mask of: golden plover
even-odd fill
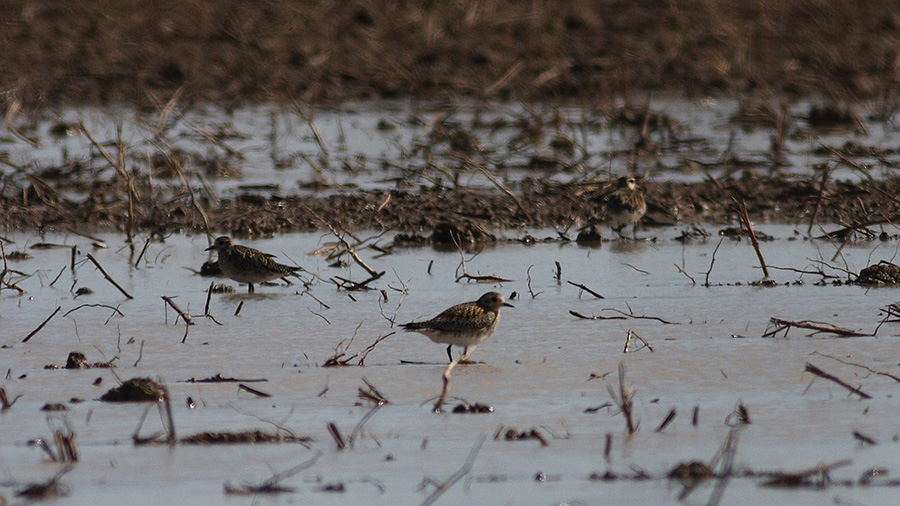
[[[303,268],[279,264],[273,260],[274,256],[249,247],[238,245],[228,236],[219,236],[206,251],[215,250],[218,254],[217,262],[223,274],[229,278],[240,283],[248,283],[250,293],[254,292],[254,283],[260,283],[295,274]]]
[[[444,311],[437,316],[427,321],[406,323],[399,325],[407,331],[418,332],[428,337],[432,342],[448,344],[447,353],[452,363],[453,361],[451,350],[452,346],[463,346],[463,352],[458,361],[464,361],[475,348],[479,344],[487,339],[495,330],[499,322],[500,316],[499,312],[502,306],[512,307],[499,292],[487,292],[477,300],[456,305]]]
[[[644,196],[638,188],[635,177],[631,176],[623,176],[617,180],[617,189],[609,195],[605,205],[611,228],[622,238],[622,230],[629,224],[633,224],[633,238],[636,238],[637,225],[646,212],[647,206]]]

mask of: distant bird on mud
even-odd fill
[[[273,260],[274,256],[249,247],[238,245],[228,236],[220,236],[215,240],[213,245],[204,251],[216,250],[218,254],[218,265],[223,274],[229,278],[240,283],[249,283],[249,293],[254,293],[254,283],[260,283],[295,274],[303,268],[279,264]]]
[[[636,239],[637,225],[646,212],[647,206],[643,193],[637,187],[636,179],[632,176],[623,176],[617,180],[617,189],[607,198],[605,206],[611,227],[619,236],[623,237],[622,230],[629,224],[633,225],[633,233],[632,237]]]
[[[448,344],[447,353],[452,364],[453,360],[451,350],[452,346],[463,346],[463,352],[458,361],[465,361],[476,346],[486,340],[494,331],[497,327],[500,319],[500,310],[502,306],[512,307],[499,292],[487,292],[476,301],[467,302],[453,306],[431,319],[423,322],[413,322],[399,325],[407,331],[417,332],[426,336],[433,342],[437,343]]]

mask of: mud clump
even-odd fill
[[[706,463],[696,461],[690,462],[683,462],[674,467],[666,476],[670,479],[677,480],[686,483],[694,483],[715,477],[715,475],[710,467]]]
[[[872,286],[881,286],[900,285],[900,266],[884,261],[880,263],[864,268],[859,274],[854,282],[859,285]]]
[[[180,439],[182,444],[196,444],[201,445],[224,444],[244,444],[267,443],[282,443],[291,442],[304,443],[309,442],[309,438],[304,438],[286,434],[276,433],[270,433],[259,430],[249,430],[238,432],[203,432]]]
[[[132,378],[106,392],[99,400],[109,402],[156,402],[165,396],[165,390],[160,384],[149,378]]]
[[[84,369],[91,368],[92,366],[91,362],[89,362],[84,354],[79,352],[71,352],[68,356],[66,365],[65,366],[66,369]]]
[[[595,225],[591,225],[581,230],[576,237],[576,243],[581,244],[600,244],[602,240],[602,235],[600,229]]]
[[[443,222],[436,225],[430,237],[432,243],[438,245],[453,245],[458,246],[479,244],[496,242],[496,237],[485,230],[480,226],[470,222]]]
[[[204,277],[211,277],[222,276],[222,272],[219,266],[217,261],[207,260],[209,261],[204,262],[199,270],[199,274]]]

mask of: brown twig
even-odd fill
[[[705,282],[703,286],[708,287],[710,286],[709,277],[712,271],[716,258],[716,254],[718,250],[725,238],[725,236],[722,236],[719,242],[714,250],[712,254],[710,263],[708,271],[706,273]]]
[[[753,247],[761,264],[764,275],[764,279],[769,279],[769,274],[768,269],[760,249],[757,237],[753,229],[746,206],[743,200],[739,200],[733,197],[733,199],[738,206],[738,213],[741,219],[743,225],[746,229],[749,235]]]
[[[338,450],[342,450],[346,448],[347,444],[335,422],[330,422],[327,424],[327,428],[334,441],[336,445]]]
[[[644,346],[633,351],[638,351],[644,347],[648,348],[652,352],[654,351],[652,347],[647,341],[632,330],[628,330],[624,347],[623,353],[627,353],[631,352],[630,347],[631,342],[633,338],[641,341]]]
[[[582,284],[574,282],[570,280],[567,280],[567,283],[580,289],[592,295],[596,298],[601,299],[605,299],[605,297],[594,291]]]
[[[165,296],[160,297],[170,306],[171,306],[178,316],[182,318],[186,325],[185,328],[185,332],[182,341],[184,343],[188,334],[189,327],[195,323],[192,317],[180,309],[174,302],[171,297]]]
[[[677,415],[676,408],[673,407],[668,413],[664,420],[658,427],[655,432],[661,432],[675,419]]]
[[[874,374],[888,377],[892,379],[897,382],[900,382],[900,377],[884,372],[873,369],[861,364],[859,364],[843,360],[837,357],[826,354],[816,351],[812,352],[814,354],[825,357],[839,362],[843,364],[861,368],[869,372]]]
[[[855,394],[864,399],[871,399],[872,397],[859,389],[850,385],[838,378],[807,362],[804,371],[809,372],[817,376],[834,382],[850,391],[851,393]]]
[[[821,332],[835,334],[841,337],[857,337],[872,336],[875,334],[866,334],[835,326],[825,323],[812,322],[807,320],[799,321],[791,321],[772,317],[769,324],[776,326],[773,330],[765,332],[762,337],[773,337],[779,332],[783,330],[786,337],[790,328],[794,327],[807,329],[815,331],[809,335],[812,335]]]
[[[272,395],[253,388],[243,384],[238,384],[238,388],[254,395],[261,398],[265,398],[272,397]]]
[[[22,341],[23,343],[27,342],[49,322],[57,313],[61,311],[61,306],[58,306],[54,312],[49,316],[34,330],[25,337]]]
[[[98,269],[103,275],[105,279],[111,283],[114,286],[124,295],[129,299],[135,298],[132,296],[113,279],[89,252],[86,256]]]

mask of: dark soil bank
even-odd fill
[[[336,101],[393,96],[558,99],[593,102],[636,90],[664,89],[700,93],[782,92],[844,99],[877,98],[893,102],[898,90],[897,58],[900,53],[900,3],[833,0],[728,0],[666,1],[578,0],[565,2],[508,0],[436,2],[307,1],[242,2],[237,0],[157,1],[123,0],[27,1],[0,3],[0,87],[8,99],[35,106],[121,101],[158,106],[180,89],[184,99],[228,103],[264,100]]]

